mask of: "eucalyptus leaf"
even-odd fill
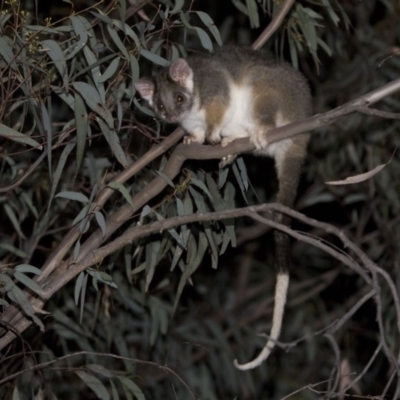
[[[122,183],[114,181],[110,182],[108,184],[109,187],[115,190],[118,190],[129,204],[134,208],[134,204],[133,204],[131,196],[128,191]]]
[[[140,52],[141,55],[147,59],[153,62],[154,64],[163,66],[164,67],[168,66],[169,64],[169,62],[164,58],[145,49],[141,49]]]
[[[42,149],[42,147],[38,142],[22,133],[19,132],[2,124],[0,124],[0,136],[13,141],[28,145],[35,148]]]
[[[110,396],[106,388],[103,384],[98,378],[83,371],[80,370],[74,371],[90,389],[94,392],[98,399],[105,400],[110,400]]]
[[[83,203],[87,203],[90,201],[89,200],[86,196],[81,193],[70,191],[65,191],[58,193],[55,197],[68,199],[78,201]]]

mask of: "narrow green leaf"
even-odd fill
[[[242,193],[244,200],[245,200],[247,204],[248,202],[246,195],[246,189],[241,175],[237,165],[235,162],[232,166],[232,169],[234,173],[236,179],[238,183]]]
[[[213,51],[213,47],[212,42],[209,36],[208,35],[202,28],[197,27],[195,28],[194,28],[198,36],[203,47],[204,48],[209,51],[211,52]]]
[[[230,206],[221,195],[219,191],[217,185],[210,175],[206,176],[208,186],[212,195],[214,200],[213,205],[216,211],[220,211],[229,210]],[[232,243],[232,247],[236,247],[236,236],[234,227],[235,221],[234,217],[231,219],[226,219],[221,221],[225,228],[227,232]],[[234,196],[231,197],[234,199]],[[221,252],[222,255],[222,249]]]
[[[138,400],[146,400],[144,395],[143,393],[137,385],[131,380],[127,378],[122,376],[118,376],[118,378],[124,386],[126,386]]]
[[[156,171],[157,174],[164,180],[165,180],[166,183],[173,188],[175,188],[175,186],[173,182],[170,178],[160,171]]]
[[[248,14],[250,19],[251,27],[254,28],[258,28],[260,25],[258,12],[257,7],[255,0],[246,0],[247,10],[248,8]]]
[[[18,264],[14,269],[14,271],[17,271],[23,273],[32,273],[36,275],[41,275],[43,271],[38,268],[28,264]]]
[[[9,204],[5,203],[3,206],[5,211],[13,226],[17,233],[18,233],[19,237],[25,239],[25,236],[22,231],[19,223],[18,219],[15,214],[14,211]]]
[[[101,10],[97,9],[99,12],[90,11],[90,13],[94,16],[107,24],[111,24],[112,23],[112,19],[103,13]]]
[[[80,251],[81,245],[80,240],[77,240],[77,242],[75,244],[73,252],[73,258],[75,262],[78,258]]]
[[[175,229],[169,229],[168,231],[171,235],[177,242],[178,244],[184,248],[185,248],[185,244],[182,239],[179,235]],[[154,210],[152,210],[153,212],[156,216],[159,221],[165,220],[164,219],[164,217],[159,214]]]
[[[175,313],[179,300],[187,281],[192,274],[196,271],[204,257],[205,252],[207,248],[207,238],[205,232],[200,232],[198,240],[198,245],[196,249],[197,251],[193,253],[195,257],[191,257],[191,260],[187,267],[184,271],[179,282],[174,302],[173,313]]]
[[[106,224],[105,219],[102,213],[98,211],[96,212],[95,213],[95,217],[98,224],[103,234],[103,237],[105,237],[106,231]]]
[[[317,38],[317,42],[320,47],[325,51],[327,55],[331,57],[332,55],[332,51],[328,45],[320,38]]]
[[[124,0],[118,0],[117,2],[117,6],[121,22],[126,20],[126,1]]]
[[[78,17],[72,16],[70,17],[72,24],[73,28],[75,32],[78,37],[78,39],[76,42],[69,46],[67,50],[65,55],[65,59],[68,60],[74,57],[77,53],[83,49],[86,44],[88,39],[88,35],[86,30],[82,22]]]
[[[27,254],[23,251],[7,243],[0,243],[0,248],[4,249],[5,250],[14,254],[22,259],[27,257]]]
[[[32,196],[32,193],[26,192],[21,192],[20,197],[23,202],[29,209],[35,217],[37,220],[39,217],[38,212],[36,206],[33,204],[31,196]]]
[[[47,109],[44,104],[45,103],[41,103],[41,110],[42,122],[45,133],[46,133],[47,143],[48,168],[49,168],[50,176],[51,178],[52,172],[52,150],[51,152],[52,146],[52,131],[50,119]]]
[[[175,0],[175,4],[174,6],[170,12],[170,14],[174,14],[178,12],[183,8],[184,4],[184,0]]]
[[[89,268],[86,271],[87,273],[93,277],[94,277],[99,281],[110,286],[114,288],[118,288],[117,284],[115,283],[110,275],[103,271],[93,270],[95,269]]]
[[[249,181],[247,173],[247,169],[243,159],[243,157],[237,157],[235,161],[238,167],[240,173],[241,179],[243,183],[245,191],[247,191],[249,186]]]
[[[161,245],[161,241],[159,240],[157,241],[149,242],[146,246],[146,274],[145,291],[147,292],[153,278],[157,261],[157,257],[159,253]]]
[[[42,296],[43,289],[42,291],[42,289],[37,282],[28,277],[22,273],[17,271],[15,271],[13,275],[16,279],[28,288],[40,296]]]
[[[111,379],[109,381],[111,388],[112,396],[113,400],[120,400],[117,389],[115,385]]]
[[[78,305],[80,295],[82,287],[83,281],[85,274],[86,273],[82,272],[78,275],[78,278],[76,279],[74,291],[74,296],[75,304]]]
[[[292,22],[292,19],[290,19],[288,25],[287,34],[289,45],[289,49],[291,57],[291,62],[294,68],[298,69],[298,60],[296,48],[295,44],[292,38],[293,32],[292,33],[293,26],[291,22]]]
[[[32,318],[37,325],[39,326],[41,331],[44,331],[44,326],[42,322],[35,314],[33,308],[26,295],[18,286],[13,285],[10,292],[7,292],[7,295],[14,301],[20,305],[26,315]]]
[[[88,130],[88,116],[85,105],[81,96],[77,93],[75,93],[75,106],[74,108],[76,125],[77,139],[77,151],[76,155],[77,161],[77,170],[79,170],[83,160],[86,143],[87,134]]]
[[[198,187],[209,197],[212,202],[213,198],[211,194],[206,186],[203,182],[196,178],[192,175],[190,179],[191,183]]]
[[[173,257],[170,268],[170,271],[173,271],[175,268],[180,259],[183,252],[183,248],[181,246],[177,246],[176,245],[175,250],[173,253]]]
[[[303,7],[303,11],[310,17],[314,19],[323,19],[323,16],[322,16],[313,10],[308,7]]]
[[[204,227],[206,235],[212,251],[212,260],[213,268],[216,268],[218,260],[218,249],[211,231],[211,222],[203,222]],[[193,188],[189,185],[189,190],[195,202],[197,207],[202,214],[207,212],[205,205],[204,200],[200,194]]]
[[[66,79],[66,83],[68,84],[68,78],[66,62],[63,52],[59,44],[55,41],[50,39],[51,40],[44,40],[40,42],[44,50],[48,55],[53,62],[60,75],[63,80]]]
[[[211,41],[207,33],[201,28],[192,26],[187,18],[185,13],[181,11],[180,14],[181,19],[183,24],[189,29],[195,30],[200,39],[202,46],[209,51],[213,51],[213,46]]]
[[[140,52],[141,55],[147,59],[153,62],[154,64],[163,66],[164,67],[168,66],[169,64],[169,62],[164,58],[145,49],[141,49]]]
[[[80,324],[82,324],[83,312],[84,310],[85,298],[87,286],[88,275],[86,274],[85,273],[84,278],[82,284],[81,293],[80,291],[81,296],[80,301]]]
[[[129,204],[134,208],[134,203],[133,205],[132,199],[128,191],[122,183],[113,181],[107,184],[111,189],[118,190]]]
[[[134,41],[136,46],[139,49],[141,47],[141,43],[138,37],[131,27],[126,24],[123,24],[121,21],[117,20],[114,19],[112,22],[114,26],[118,27],[125,35],[129,37]]]
[[[215,25],[214,22],[210,16],[206,13],[202,11],[195,11],[195,12],[199,17],[204,24],[205,24],[212,34],[219,45],[222,46],[222,40],[218,29]]]
[[[74,109],[75,101],[73,96],[70,94],[62,91],[62,89],[56,86],[52,85],[50,85],[50,87],[54,93],[56,93],[73,111]]]
[[[0,124],[0,136],[16,142],[18,142],[41,150],[43,148],[42,147],[38,142],[22,133],[17,131],[2,124]]]
[[[20,397],[19,393],[18,388],[19,387],[15,386],[13,391],[12,400],[20,400]]]
[[[218,188],[222,188],[225,184],[226,183],[229,171],[229,168],[220,168],[219,171],[219,175]]]
[[[111,113],[105,106],[101,101],[100,96],[97,90],[92,86],[84,82],[78,82],[73,82],[72,84],[75,90],[79,92],[79,93],[83,98],[86,103],[90,108],[104,119],[110,128],[113,128],[114,123],[113,118]]]
[[[95,373],[103,376],[107,378],[110,378],[114,376],[115,374],[111,371],[107,369],[103,366],[99,364],[89,364],[85,366],[87,367],[86,368]]]
[[[130,61],[131,75],[132,84],[136,82],[139,79],[140,73],[139,65],[137,60],[135,56],[131,54],[129,60]]]
[[[54,197],[64,198],[77,201],[84,203],[88,203],[90,201],[89,200],[86,196],[81,193],[70,191],[64,191],[59,193]]]
[[[15,59],[16,58],[14,54],[13,53],[12,49],[7,40],[11,40],[6,36],[0,36],[0,54],[3,58],[6,63],[15,71],[17,70],[17,65]]]
[[[124,45],[115,29],[110,25],[107,25],[107,29],[110,36],[114,43],[124,56],[126,60],[129,60],[129,54],[125,46]]]
[[[75,371],[75,372],[82,380],[96,395],[99,399],[104,400],[110,400],[110,396],[102,382],[96,377],[92,375],[86,373],[86,372],[77,370],[79,371]]]
[[[117,70],[118,67],[120,62],[120,58],[118,57],[116,57],[109,65],[102,75],[99,80],[100,83],[104,83],[105,82],[112,77]],[[130,59],[132,58],[131,56]]]
[[[239,0],[232,0],[232,2],[238,10],[247,16],[249,16],[249,13],[247,7]]]
[[[146,115],[151,116],[149,117],[154,117],[155,115],[155,113],[150,109],[148,107],[142,106],[140,104],[136,99],[135,97],[133,100],[135,107],[136,107],[142,112]]]
[[[68,143],[64,148],[58,161],[57,167],[53,175],[53,178],[51,187],[51,191],[47,208],[47,212],[49,211],[54,195],[63,172],[64,168],[65,165],[69,155],[74,148],[75,147],[75,143]]]
[[[99,94],[101,100],[101,104],[105,104],[106,102],[106,98],[104,85],[100,82],[101,76],[100,67],[98,63],[99,61],[91,49],[87,46],[85,46],[83,50],[87,63],[91,68],[90,69],[92,75],[93,81]]]
[[[125,169],[129,165],[129,161],[128,161],[124,151],[120,143],[119,137],[114,130],[109,128],[100,118],[96,118],[96,120],[113,153],[113,154]]]
[[[340,20],[339,16],[337,15],[329,1],[330,0],[322,0],[323,5],[328,14],[335,26],[338,26],[338,24]]]

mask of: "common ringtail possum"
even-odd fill
[[[274,157],[279,184],[277,202],[289,207],[293,207],[303,161],[305,157],[309,134],[303,134],[268,145],[268,131],[272,128],[279,127],[309,117],[312,111],[310,90],[306,80],[302,74],[288,64],[269,59],[263,53],[246,48],[226,46],[213,53],[196,54],[186,59],[179,58],[150,78],[142,78],[134,84],[142,98],[146,100],[161,120],[170,123],[178,123],[187,133],[183,141],[188,144],[194,142],[226,145],[237,138],[249,137],[256,148],[253,154]],[[289,281],[290,247],[289,236],[276,229],[274,235],[277,278],[272,326],[268,341],[263,349],[255,359],[245,364],[239,364],[235,359],[235,365],[242,370],[251,369],[261,364],[269,355],[280,335]],[[275,220],[289,226],[291,221],[286,215],[276,214]],[[229,158],[222,163],[231,162]]]

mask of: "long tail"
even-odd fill
[[[260,353],[254,360],[244,364],[239,364],[237,360],[234,360],[234,364],[238,369],[243,370],[253,369],[258,366],[267,359],[280,335],[286,300],[289,282],[289,275],[287,272],[283,272],[277,274],[277,281],[275,291],[275,299],[271,332],[268,340],[262,351]]]
[[[289,252],[290,242],[289,236],[278,230],[275,230],[274,235],[275,247],[276,251],[275,256],[275,263],[277,274],[277,281],[275,291],[275,299],[271,332],[266,344],[258,356],[253,360],[245,364],[239,364],[235,359],[234,364],[239,370],[246,370],[255,368],[268,358],[278,339],[281,331],[289,281],[290,250]],[[285,154],[275,157],[279,183],[279,189],[277,195],[277,202],[289,207],[293,207],[300,175],[301,168],[306,152],[306,148],[309,137],[309,134],[303,134],[292,141],[286,150]],[[290,226],[290,218],[282,214],[278,213],[275,217],[276,221],[282,223],[283,225]]]

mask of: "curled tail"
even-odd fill
[[[244,364],[239,364],[235,359],[234,364],[239,370],[246,370],[255,368],[268,358],[278,339],[281,331],[286,300],[289,282],[290,248],[290,243],[289,236],[281,231],[275,230],[274,234],[275,246],[275,263],[277,274],[277,281],[275,289],[275,299],[271,332],[266,344],[258,356],[253,360]],[[279,184],[279,189],[277,195],[277,202],[288,207],[293,207],[300,175],[301,168],[306,152],[306,148],[309,137],[309,134],[303,134],[289,141],[283,152],[275,155],[276,164]],[[277,213],[275,217],[276,221],[286,226],[290,226],[290,218],[283,214]]]
[[[280,272],[277,276],[277,281],[275,291],[275,299],[271,332],[266,344],[258,356],[253,360],[244,364],[239,364],[237,360],[234,360],[234,364],[238,369],[243,370],[253,369],[258,366],[264,361],[266,360],[274,347],[276,341],[279,337],[281,330],[284,311],[289,282],[289,274],[286,272]]]

